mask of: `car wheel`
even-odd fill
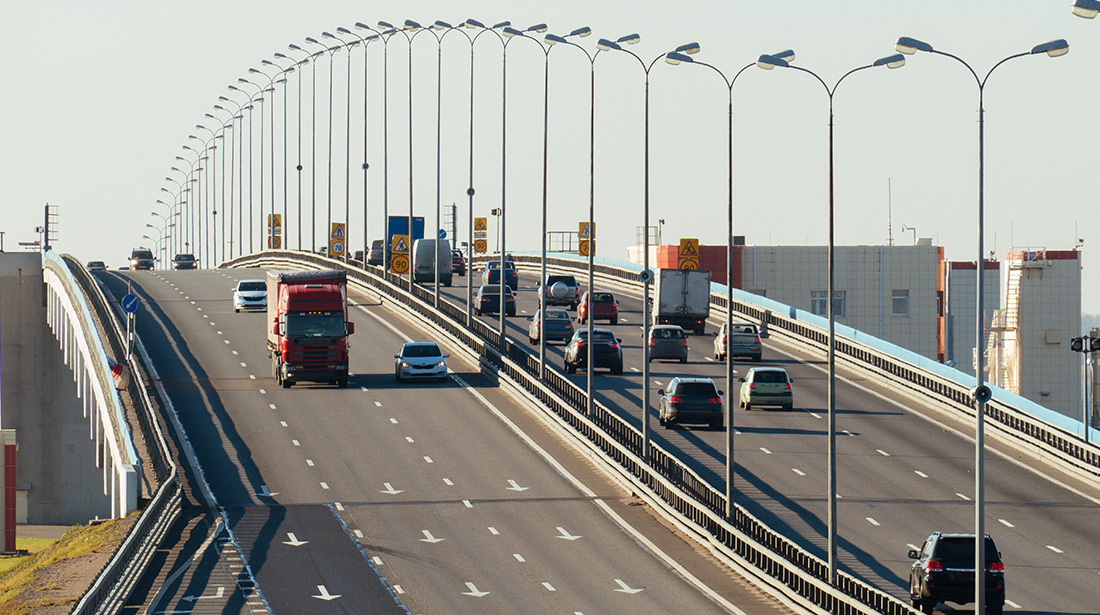
[[[623,372],[623,368],[621,365],[614,367],[611,369],[611,373],[615,375],[621,375]]]
[[[576,366],[567,362],[564,365],[565,371],[570,374],[575,374],[577,370]]]
[[[923,614],[930,615],[934,612],[935,606],[935,601],[931,600],[927,602],[922,602],[920,609]]]
[[[610,324],[614,326],[615,325],[617,325],[617,318],[611,318],[610,320]]]
[[[753,355],[752,360],[757,363],[761,362],[762,358],[763,357],[759,354],[755,355]]]
[[[787,411],[792,411],[793,409],[793,404],[794,403],[783,406],[783,409]]]
[[[722,418],[719,418],[712,421],[709,426],[715,430],[722,430],[724,422]]]
[[[529,336],[529,343],[533,344],[537,343],[537,340],[534,338]]]
[[[682,364],[686,364],[687,362],[687,357],[682,357],[684,358],[680,358],[679,362]]]
[[[400,374],[395,372],[395,380],[397,383],[401,383],[402,381]]]
[[[742,405],[742,407],[747,411],[751,411],[752,407],[750,403],[745,401]]]
[[[987,605],[986,610],[986,615],[1002,615],[1003,611],[1003,605]]]

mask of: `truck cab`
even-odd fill
[[[268,346],[272,361],[272,375],[285,389],[299,381],[326,382],[343,387],[347,386],[349,370],[348,365],[349,347],[348,338],[354,331],[354,324],[347,321],[346,273],[331,270],[308,272],[268,272]]]

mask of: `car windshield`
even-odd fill
[[[152,259],[153,257],[151,251],[145,250],[135,250],[132,254],[132,258],[139,259]]]
[[[442,352],[436,344],[411,344],[404,346],[402,354],[405,357],[434,357],[441,356]]]
[[[286,336],[290,338],[323,338],[340,337],[346,334],[342,312],[318,312],[305,314],[291,313],[286,314]]]
[[[566,320],[566,321],[570,319],[568,312],[564,310],[547,310],[546,315],[546,320],[549,321],[562,320]]]
[[[682,339],[685,334],[681,329],[672,329],[656,328],[651,330],[652,337],[655,339]]]
[[[974,567],[974,536],[960,536],[958,537],[942,537],[936,546],[935,558],[945,563],[948,567],[955,568]],[[989,562],[998,561],[1000,559],[995,546],[991,538],[987,537],[985,541],[986,549],[985,559]]]
[[[190,254],[181,254],[176,256],[176,261],[194,261],[195,257]]]
[[[492,260],[488,262],[488,267],[490,270],[499,269],[500,264],[500,260]],[[515,263],[511,261],[505,261],[505,269],[515,269]]]
[[[594,302],[610,302],[614,301],[612,293],[596,293],[594,296]]]
[[[759,383],[785,383],[788,381],[786,373],[781,371],[758,371],[754,373],[753,381]]]
[[[606,331],[594,331],[593,338],[597,344],[604,343],[618,343],[613,333]],[[580,329],[576,335],[580,342],[585,342],[587,339],[588,329]]]
[[[573,276],[559,275],[551,275],[547,277],[547,286],[549,286],[559,282],[563,283],[569,286],[576,286],[577,284]]]
[[[266,284],[263,282],[249,282],[240,282],[238,286],[238,291],[245,292],[262,291],[266,291]]]
[[[738,325],[734,324],[732,328],[732,332],[737,333],[754,334],[756,332],[753,325]]]
[[[717,391],[715,385],[710,382],[680,382],[675,391],[675,395],[711,397],[717,397]]]

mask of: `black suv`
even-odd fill
[[[724,423],[723,416],[722,392],[718,390],[712,379],[704,378],[676,377],[669,382],[666,389],[657,391],[660,396],[659,405],[659,423],[667,429],[679,424],[692,423],[706,423],[713,429],[721,429]]]
[[[910,596],[912,606],[930,615],[938,602],[970,603],[974,601],[975,534],[947,534],[936,532],[927,538],[920,550],[909,550],[909,558],[914,560],[910,575]],[[985,555],[986,615],[1001,615],[1005,599],[1004,565],[992,538],[987,534],[985,538]]]
[[[177,270],[192,270],[197,268],[197,261],[193,254],[176,254],[173,260],[174,268]]]
[[[612,374],[623,374],[623,358],[620,344],[621,340],[617,339],[612,330],[604,328],[594,328],[593,333],[593,367],[609,368]],[[578,367],[586,367],[588,352],[587,346],[588,338],[588,328],[577,329],[567,346],[564,355],[564,368],[567,373],[576,373]]]
[[[129,268],[132,270],[153,270],[155,259],[151,251],[147,249],[137,248],[132,250],[129,262]]]

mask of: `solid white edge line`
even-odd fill
[[[453,379],[471,394],[568,481],[587,497],[592,498],[593,503],[657,557],[711,599],[738,615],[748,615],[744,611],[737,607],[696,577],[625,520],[583,483],[573,475],[560,463],[498,409],[482,394],[456,374],[452,374]]]

